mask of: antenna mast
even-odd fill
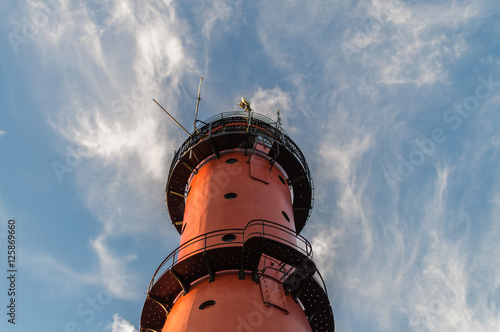
[[[276,114],[277,112],[277,121],[276,123],[279,130],[281,132],[282,129],[281,124],[280,110],[278,107]]]
[[[199,103],[201,99],[200,97],[201,91],[201,86],[203,78],[203,75],[200,76],[199,88],[198,92],[196,108],[195,112],[195,116],[193,126],[194,124],[194,130],[198,132],[197,128],[196,127],[197,117],[198,113]]]

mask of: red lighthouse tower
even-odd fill
[[[313,183],[307,163],[301,151],[281,127],[279,117],[276,122],[252,111],[248,102],[239,103],[247,111],[222,113],[198,124],[190,136],[176,152],[172,162],[166,187],[166,203],[173,224],[181,236],[180,245],[160,265],[154,274],[149,286],[141,317],[141,331],[170,332],[207,332],[298,331],[302,332],[334,331],[334,319],[324,282],[314,263],[311,245],[300,233],[309,217],[313,204]]]

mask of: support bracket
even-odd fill
[[[148,295],[148,297],[147,298],[151,300],[157,304],[163,309],[164,309],[165,313],[168,314],[170,310],[168,309],[171,307],[163,303]]]
[[[212,263],[209,258],[206,251],[204,251],[202,255],[205,261],[209,274],[209,282],[213,282],[215,279],[215,270]]]
[[[190,165],[185,162],[186,161],[181,160],[181,162],[187,169],[195,174],[199,173],[198,172],[197,170],[192,168]]]
[[[173,267],[168,271],[176,278],[176,279],[182,288],[183,289],[183,293],[184,295],[188,293],[190,286],[190,285],[183,277],[179,275],[177,271],[175,271]]]
[[[212,139],[214,138],[210,138],[209,141],[212,148],[212,150],[216,157],[216,159],[220,159],[220,153],[219,149],[216,144],[214,140]]]
[[[293,185],[304,178],[305,178],[306,175],[303,172],[302,174],[292,180],[289,181],[289,185]]]
[[[244,280],[245,278],[244,266],[245,262],[245,251],[244,247],[242,247],[241,252],[240,267],[238,275],[238,278]]]

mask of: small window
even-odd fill
[[[199,307],[200,310],[206,309],[208,307],[212,306],[216,304],[216,301],[212,300],[210,300],[203,302]]]
[[[282,184],[286,185],[286,183],[282,176],[278,175],[279,179],[282,183]]]
[[[224,198],[228,199],[232,199],[237,197],[237,194],[235,193],[228,193],[224,195]]]
[[[282,212],[282,213],[285,219],[289,222],[290,222],[290,220],[287,214],[283,211]]]
[[[186,228],[187,224],[187,222],[185,222],[182,228],[181,234],[183,234]]]
[[[237,162],[238,160],[235,158],[231,158],[227,160],[226,159],[226,163],[231,164],[233,164]]]
[[[234,234],[227,234],[223,236],[222,235],[222,240],[225,242],[231,242],[235,240],[236,239],[236,235]]]

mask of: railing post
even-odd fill
[[[244,280],[245,278],[244,266],[245,260],[245,253],[244,242],[241,249],[240,263],[240,267],[238,275],[238,278]]]

